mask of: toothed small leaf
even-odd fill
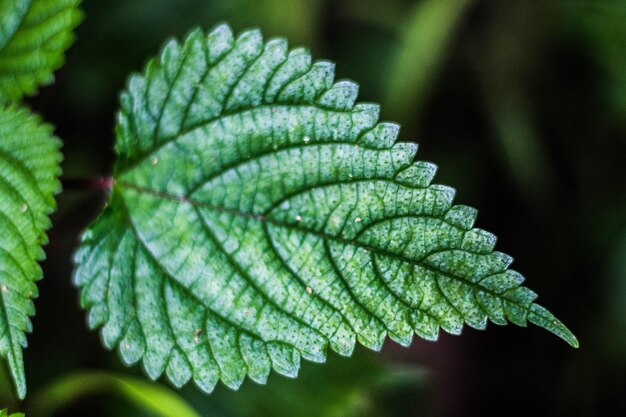
[[[56,208],[53,196],[61,189],[57,178],[60,173],[60,141],[52,135],[52,127],[42,124],[38,117],[32,115],[25,109],[14,107],[5,108],[0,105],[0,231],[0,326],[0,356],[6,359],[20,398],[24,398],[26,390],[22,350],[27,344],[25,333],[30,332],[32,327],[29,317],[35,313],[32,299],[37,297],[37,288],[34,282],[42,278],[42,271],[37,262],[45,258],[41,246],[48,241],[45,232],[50,226],[49,214]]]
[[[8,414],[8,409],[3,409],[5,410],[0,410],[0,417],[25,417],[25,414],[21,413]]]
[[[74,40],[73,30],[79,23],[82,17],[78,7],[81,0],[0,0],[0,102],[16,102],[25,95],[33,95],[39,86],[49,84],[53,81],[53,72],[63,64],[65,51]]]
[[[386,337],[408,346],[415,334],[436,341],[440,329],[459,335],[465,325],[484,330],[488,320],[498,324],[534,322],[576,345],[575,337],[547,311],[534,304],[534,293],[521,286],[521,275],[508,269],[512,258],[494,250],[495,236],[474,227],[476,210],[453,203],[454,189],[432,183],[435,165],[414,160],[417,145],[397,142],[398,125],[378,122],[378,105],[355,104],[357,85],[348,81],[334,82],[333,64],[313,61],[305,49],[288,52],[285,41],[275,40],[265,43],[257,30],[234,37],[226,25],[208,34],[195,30],[182,43],[170,41],[142,75],[132,77],[122,96],[117,128],[115,182],[107,209],[88,229],[76,257],[76,284],[80,287],[82,306],[90,311],[90,326],[101,327],[106,347],[119,349],[127,362],[135,362],[143,354],[143,365],[151,379],[165,373],[177,387],[192,379],[205,391],[211,391],[218,380],[235,389],[248,377],[264,384],[271,369],[291,377],[296,377],[301,359],[324,362],[328,347],[343,355],[351,355],[357,340],[369,348],[380,350]]]

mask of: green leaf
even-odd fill
[[[81,21],[82,15],[78,8],[79,0],[0,0],[0,102],[11,102],[19,100],[24,95],[31,95],[35,93],[39,85],[50,84],[53,80],[53,71],[59,68],[64,62],[64,53],[74,40],[73,30]]]
[[[205,417],[209,417],[208,410],[224,410],[216,415],[234,417],[250,417],[254,416],[273,417],[291,416],[306,417],[373,417],[399,415],[392,412],[403,398],[415,404],[415,398],[427,393],[422,388],[428,380],[428,371],[413,364],[400,361],[389,363],[380,356],[357,348],[352,358],[348,359],[329,353],[327,366],[304,362],[297,380],[283,378],[275,379],[266,386],[255,384],[246,384],[238,391],[222,390],[217,392],[208,400],[210,405],[204,408]],[[419,415],[413,408],[413,415]],[[420,402],[420,407],[427,405]]]
[[[60,141],[53,136],[51,127],[41,123],[40,119],[24,109],[16,107],[0,108],[0,231],[0,326],[0,357],[6,358],[20,398],[24,398],[26,391],[22,350],[27,344],[25,333],[31,331],[30,317],[34,314],[34,306],[31,300],[37,296],[37,288],[34,282],[42,278],[42,271],[37,262],[45,257],[41,246],[48,242],[45,232],[51,225],[48,215],[55,209],[54,194],[61,190],[57,178],[60,173]]]
[[[81,305],[89,310],[88,321],[91,328],[102,328],[103,343],[110,349],[117,347],[125,364],[140,362],[152,379],[165,373],[177,387],[191,380],[208,393],[220,379],[229,387],[238,388],[246,376],[264,384],[271,369],[295,378],[302,358],[323,363],[328,347],[343,355],[351,355],[357,340],[371,349],[380,350],[387,335],[402,345],[410,345],[414,333],[428,340],[436,340],[440,329],[459,335],[464,324],[483,330],[489,318],[493,323],[538,324],[577,346],[576,338],[550,313],[535,303],[536,294],[522,286],[522,275],[508,268],[512,258],[494,250],[495,236],[473,226],[476,210],[452,203],[454,189],[431,183],[436,166],[415,160],[416,144],[396,142],[398,125],[378,122],[378,105],[356,103],[357,85],[349,81],[334,82],[334,65],[325,61],[313,63],[307,49],[288,51],[286,41],[278,38],[265,43],[257,30],[245,32],[235,39],[225,24],[207,35],[197,29],[181,44],[174,40],[167,43],[158,58],[149,62],[145,74],[132,76],[122,97],[117,129],[115,181],[108,207],[86,232],[76,258],[75,282],[81,289]]]
[[[17,413],[9,415],[7,409],[3,409],[5,410],[0,410],[0,417],[23,417],[26,416],[22,413]]]
[[[58,411],[75,401],[91,394],[110,392],[128,401],[139,409],[147,411],[150,415],[162,417],[199,417],[199,414],[178,395],[167,388],[135,378],[100,372],[80,372],[61,377],[37,394],[33,402],[32,414],[39,416],[49,416],[56,415]]]
[[[409,16],[401,34],[401,44],[390,63],[389,68],[389,81],[384,103],[399,119],[414,122],[422,114],[421,109],[428,98],[432,88],[437,81],[436,77],[454,38],[454,35],[467,12],[473,4],[473,0],[450,0],[446,1],[432,0],[418,2]]]

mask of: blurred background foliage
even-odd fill
[[[26,357],[30,394],[26,403],[16,404],[4,370],[0,370],[0,404],[38,416],[355,416],[626,415],[626,201],[626,0],[147,0],[84,0],[85,20],[56,82],[29,103],[55,125],[64,142],[66,177],[102,176],[111,172],[114,116],[119,94],[130,72],[139,72],[169,36],[183,37],[193,26],[207,29],[224,20],[239,31],[256,25],[268,36],[287,36],[292,46],[308,45],[317,57],[335,60],[339,78],[352,78],[361,84],[361,100],[383,103],[382,118],[402,123],[401,139],[420,143],[419,158],[439,163],[438,181],[458,188],[457,201],[480,208],[478,225],[499,235],[498,248],[516,256],[515,268],[523,272],[546,305],[575,331],[583,346],[577,351],[539,330],[491,326],[486,333],[466,329],[462,337],[444,336],[435,344],[416,339],[409,350],[387,343],[380,356],[360,349],[351,360],[330,354],[328,366],[304,363],[300,378],[292,380],[273,374],[266,388],[247,381],[238,394],[222,386],[208,397],[191,387],[178,392],[146,381],[139,368],[125,369],[115,355],[102,349],[97,334],[87,331],[71,280],[71,255],[80,232],[100,209],[106,197],[102,193],[66,191],[61,197],[50,236],[34,327]]]

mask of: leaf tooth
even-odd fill
[[[444,219],[449,223],[464,230],[469,231],[473,226],[475,222],[478,212],[475,208],[463,205],[456,205],[451,208],[445,216]]]
[[[166,374],[169,380],[178,388],[182,388],[186,384],[187,384],[192,377],[192,370],[190,365],[182,352],[177,347],[172,351],[166,371]]]
[[[244,52],[246,57],[251,57],[259,55],[263,48],[263,37],[261,32],[258,28],[254,28],[243,32],[237,37],[235,48],[236,48]]]
[[[204,392],[208,394],[212,393],[214,391],[215,387],[219,381],[219,370],[216,363],[211,360],[210,364],[205,364],[205,367],[194,369],[193,377],[193,381],[196,386]],[[193,362],[193,357],[189,359]]]
[[[465,323],[469,326],[477,330],[486,330],[488,321],[488,315],[484,315],[478,316],[479,315],[475,315],[470,317],[465,317]]]
[[[353,108],[358,95],[359,87],[357,83],[346,80],[336,82],[332,87],[322,94],[320,98],[317,101],[319,105],[340,111],[347,111]]]
[[[254,381],[261,384],[265,384],[267,380],[272,367],[265,343],[243,332],[240,336],[239,343],[241,354],[248,367],[248,376]]]
[[[380,110],[380,106],[372,103],[357,103],[353,108],[350,115],[352,120],[352,126],[350,137],[353,138],[358,138],[366,131],[368,131],[374,128],[378,122]],[[358,147],[358,139],[356,139]]]
[[[330,345],[333,350],[341,355],[346,356],[351,356],[355,347],[356,337],[353,330],[346,324],[348,323],[342,321],[336,332],[333,336],[330,341]]]
[[[441,321],[440,325],[446,332],[456,335],[460,335],[463,329],[464,323],[472,323],[473,327],[480,327],[482,319],[477,312],[479,311],[473,298],[472,289],[460,281],[444,276],[437,277],[437,287],[443,299],[433,308],[439,316]]]
[[[181,47],[177,39],[171,38],[165,45],[162,50],[160,56],[160,62],[165,72],[166,78],[171,82],[173,81],[182,63],[182,54]]]
[[[267,41],[265,46],[265,50],[276,50],[274,49],[281,51],[285,56],[286,57],[288,53],[288,40],[284,38],[278,37],[274,37],[276,38],[272,38]]]
[[[206,309],[194,300],[190,302],[185,293],[178,287],[168,283],[165,288],[165,308],[167,316],[167,320],[177,347],[188,363],[193,373],[194,383],[206,392],[211,392],[219,380],[220,369],[211,354],[207,337],[203,331]]]
[[[292,378],[297,377],[300,366],[300,354],[297,349],[279,342],[271,342],[267,344],[267,351],[271,359],[274,370],[283,375]]]
[[[134,319],[120,342],[118,349],[124,363],[129,366],[135,364],[144,356],[146,347],[145,346],[145,340],[141,334],[141,330],[139,325]]]
[[[537,300],[537,294],[533,291],[528,288],[520,286],[514,289],[510,290],[503,294],[503,295],[508,301],[512,301],[526,308],[529,308],[533,301]]]
[[[505,253],[498,251],[494,251],[489,255],[489,259],[493,266],[492,268],[497,271],[503,271],[509,268],[513,262],[514,258]]]
[[[392,332],[390,331],[388,335],[389,335],[390,339],[394,341],[402,346],[407,347],[411,345],[413,338],[413,331],[412,329],[410,333],[398,333]]]
[[[84,232],[81,238],[81,244],[74,254],[73,258],[73,262],[78,265],[84,262],[88,258],[92,255],[91,247],[88,242],[94,234],[89,228],[88,230]],[[84,281],[88,277],[84,275],[74,272],[74,282],[77,286]]]
[[[388,122],[384,122],[378,124],[372,129],[363,133],[360,137],[358,141],[366,146],[378,149],[388,149],[392,147],[396,141],[400,130],[400,125],[395,123]]]
[[[508,319],[513,323],[522,327],[526,327],[529,313],[529,309],[531,306],[533,301],[537,298],[537,294],[525,287],[519,287],[509,290],[503,294],[502,294],[505,313]]]
[[[374,127],[379,118],[380,112],[380,105],[375,103],[358,103],[354,106],[353,113],[360,114],[372,121],[374,121],[370,124]]]
[[[306,343],[305,346],[299,346],[298,348],[300,353],[303,358],[312,362],[318,363],[322,363],[326,362],[326,352],[328,343]]]
[[[277,98],[277,102],[286,103],[314,103],[317,97],[329,89],[332,85],[334,78],[334,72],[335,64],[329,61],[316,61],[308,71],[285,85]]]
[[[278,94],[282,91],[282,89],[292,81],[304,74],[310,69],[312,62],[311,53],[305,48],[296,48],[290,52],[285,62],[282,63],[274,73],[269,83],[265,93],[265,103],[274,103]]]
[[[456,192],[454,188],[449,186],[438,184],[429,185],[429,189],[437,192],[437,197],[434,203],[434,209],[440,210],[444,212],[448,210],[452,205]]]
[[[437,165],[429,162],[421,161],[417,161],[412,165],[401,171],[396,175],[395,180],[402,184],[410,186],[420,187],[424,188],[430,185],[438,169]]]
[[[476,290],[476,299],[481,308],[486,312],[489,318],[494,324],[501,325],[506,325],[507,322],[502,303],[502,301],[491,294],[481,290]]]
[[[417,144],[408,142],[398,142],[393,145],[391,150],[392,158],[392,163],[395,171],[401,170],[405,167],[410,165],[416,153],[418,148]]]
[[[462,334],[464,321],[462,316],[457,312],[456,312],[452,306],[449,306],[448,311],[442,314],[440,318],[440,327],[448,333],[452,334],[457,336]]]
[[[221,381],[228,387],[236,390],[240,387],[247,373],[247,366],[243,358],[240,350],[237,344],[238,340],[237,330],[214,315],[208,314],[206,321],[206,333],[212,353],[221,371]]]
[[[167,356],[163,356],[161,352],[154,349],[148,344],[147,350],[143,358],[142,364],[145,372],[151,381],[155,381],[165,372],[171,350],[167,351]]]
[[[279,38],[267,42],[263,51],[247,69],[233,89],[223,109],[227,112],[232,112],[241,109],[246,109],[260,105],[263,101],[263,95],[270,78],[275,69],[286,60],[287,54],[287,44],[285,40]]]
[[[357,340],[364,346],[372,350],[376,351],[380,351],[382,348],[385,340],[387,336],[387,332],[383,327],[381,331],[376,335],[370,335],[371,332],[367,332],[363,330],[357,333]],[[377,323],[378,322],[372,319],[372,323]],[[368,328],[374,326],[371,324]],[[380,326],[376,326],[377,329]]]
[[[158,59],[153,58],[147,61],[144,72],[145,74],[143,77],[135,74],[131,75],[130,78],[137,76],[137,77],[141,77],[147,79],[151,79],[157,75],[157,72],[161,70],[161,65]],[[125,108],[125,104],[126,103],[122,102],[122,108]],[[127,87],[129,84],[127,81]]]
[[[185,47],[189,47],[192,43],[193,44],[203,41],[205,37],[205,34],[203,30],[199,26],[195,26],[190,29],[185,37],[185,39],[184,43]]]
[[[426,340],[431,341],[437,341],[439,336],[439,329],[440,327],[438,321],[432,316],[426,312],[419,309],[414,309],[411,313],[411,319],[414,326],[414,330],[418,336]]]
[[[484,230],[475,228],[470,230],[465,233],[461,247],[461,249],[475,252],[483,254],[487,254],[493,251],[497,239],[495,235]]]
[[[482,278],[479,282],[480,285],[490,290],[499,295],[500,295],[512,289],[517,287],[523,283],[525,279],[520,273],[514,270],[507,270],[500,273]]]
[[[108,318],[108,308],[104,304],[100,304],[91,306],[85,303],[81,302],[83,308],[90,308],[88,315],[88,325],[91,330],[94,330],[104,325]]]
[[[233,48],[235,42],[233,33],[229,25],[225,24],[220,24],[207,35],[207,45],[209,57],[209,63],[213,64]]]
[[[503,302],[504,311],[507,318],[510,322],[521,327],[527,327],[527,311],[515,303],[513,303],[505,299]]]

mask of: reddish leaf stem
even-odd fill
[[[61,181],[64,190],[69,191],[78,191],[101,190],[110,190],[114,183],[113,177],[97,177],[93,178],[62,178]]]

